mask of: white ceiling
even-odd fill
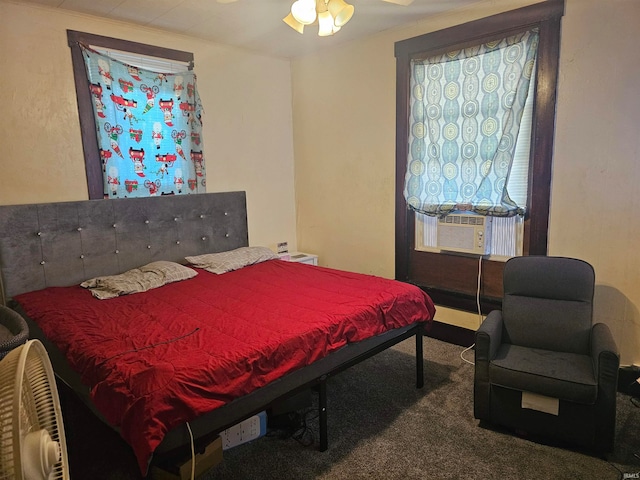
[[[413,23],[423,18],[474,3],[479,0],[416,0],[409,6],[396,5],[379,0],[350,0],[356,11],[349,23],[332,37],[317,37],[317,26],[307,26],[302,36],[281,21],[289,12],[293,0],[238,0],[233,3],[223,4],[213,0],[17,0],[23,3],[38,4],[61,9],[70,10],[184,34],[281,57],[296,57],[327,46],[331,46],[361,38],[402,25]]]

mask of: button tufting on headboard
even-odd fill
[[[16,294],[46,287],[76,284],[96,276],[116,274],[158,260],[168,260],[184,263],[184,257],[229,250],[248,245],[248,235],[245,192],[218,193],[107,200],[96,200],[42,204],[0,206],[0,276],[8,298]]]

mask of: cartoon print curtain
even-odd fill
[[[206,188],[206,180],[202,139],[202,106],[196,87],[196,76],[192,71],[170,74],[158,73],[127,65],[83,46],[82,48],[93,101],[97,135],[103,170],[105,198],[143,197],[170,194],[204,193]]]
[[[530,31],[498,41],[423,60],[412,61],[409,149],[404,195],[409,208],[424,214],[442,216],[457,210],[472,211],[481,215],[510,216],[524,213],[524,206],[516,205],[509,196],[507,185],[522,115],[535,63],[538,43],[538,32]]]

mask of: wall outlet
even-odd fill
[[[277,244],[277,253],[279,254],[284,253],[288,253],[288,242],[281,242]]]

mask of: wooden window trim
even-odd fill
[[[187,63],[193,68],[194,57],[193,53],[150,45],[119,39],[71,30],[67,30],[68,44],[71,50],[72,61],[84,155],[89,199],[100,199],[104,198],[102,163],[100,157],[93,110],[93,104],[81,49],[79,44],[90,45],[124,51],[142,55],[152,56]]]
[[[523,255],[547,255],[547,250],[556,96],[559,63],[561,19],[564,13],[565,0],[550,0],[543,2],[401,41],[395,44],[396,68],[396,242],[395,261],[396,279],[419,285],[428,292],[437,304],[469,311],[477,311],[476,299],[478,267],[478,258],[451,254],[416,251],[414,215],[408,208],[403,194],[408,148],[410,89],[410,60],[439,54],[501,38],[535,27],[539,27],[540,35],[532,132],[527,209],[524,224]],[[480,288],[481,309],[484,314],[501,305],[503,262],[482,259],[482,280]]]

